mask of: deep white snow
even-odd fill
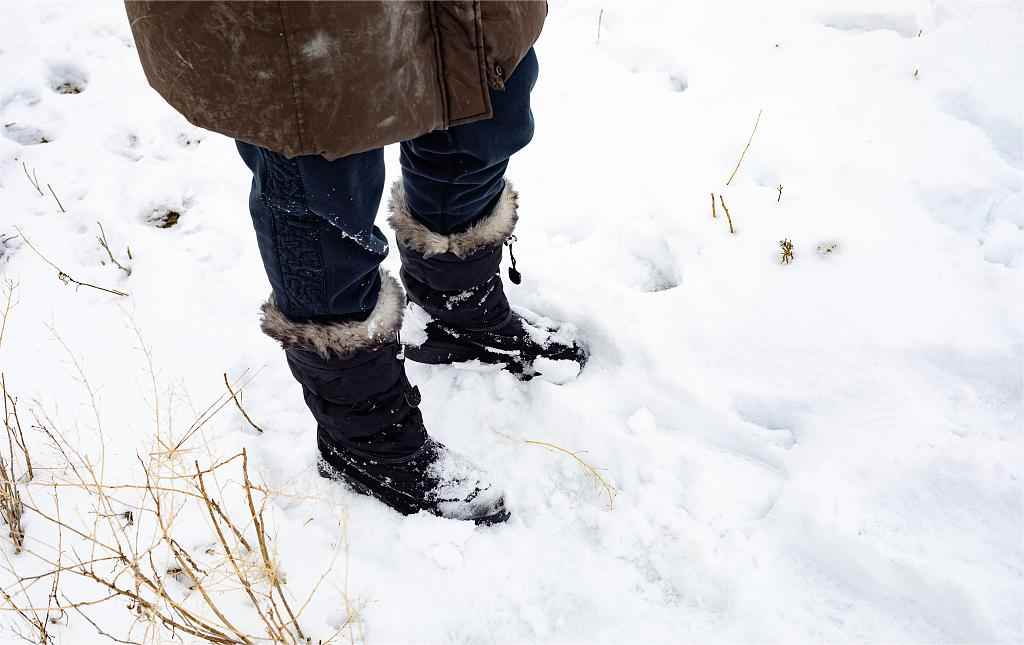
[[[316,475],[312,422],[278,348],[257,329],[258,307],[268,292],[247,210],[248,175],[230,140],[191,127],[146,86],[120,2],[4,1],[0,40],[0,279],[18,283],[0,350],[0,370],[19,401],[39,473],[21,487],[26,501],[54,509],[52,484],[69,478],[30,414],[41,410],[114,483],[139,482],[158,435],[173,444],[224,390],[223,373],[248,380],[242,399],[262,436],[229,404],[188,442],[181,472],[248,449],[256,479],[274,492],[266,511],[289,592],[301,600],[333,564],[300,621],[316,643],[353,618],[335,643],[1024,643],[1024,132],[1024,4],[1019,0],[853,0],[554,2],[538,51],[542,75],[535,94],[536,140],[509,169],[522,196],[516,255],[525,283],[508,289],[515,305],[575,324],[594,354],[584,375],[568,384],[522,383],[502,372],[409,365],[431,433],[488,469],[506,488],[513,519],[489,529],[425,516],[403,518]],[[23,603],[46,606],[48,583],[21,592],[14,577],[46,570],[30,553],[15,554],[4,531],[0,587]],[[111,635],[143,641],[147,626],[113,599],[88,612]],[[52,627],[57,643],[102,642],[94,627],[71,611]],[[186,548],[198,553],[216,541],[205,516],[193,512],[178,525]],[[62,515],[88,524],[97,509],[83,492],[59,487]],[[55,555],[55,531],[29,512],[25,528],[32,551]],[[130,293],[127,298],[63,284],[29,243],[74,279]],[[74,599],[103,597],[88,581],[66,574],[61,592]],[[586,468],[569,455],[526,440],[573,450],[615,487],[614,504]],[[99,224],[130,276],[112,264],[98,242]],[[736,179],[725,186],[760,112],[761,120]],[[0,642],[14,642],[20,618],[7,610]],[[723,195],[737,233],[731,235],[720,204],[712,218],[710,193]],[[228,600],[239,623],[255,625],[245,602]],[[780,239],[795,244],[795,262],[780,264]],[[238,497],[234,470],[221,481],[226,497]],[[89,548],[68,536],[62,548],[85,555]],[[397,176],[397,151],[388,149],[389,180]],[[96,398],[97,420],[79,366]]]

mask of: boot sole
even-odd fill
[[[357,471],[353,472],[349,469],[341,469],[320,457],[317,466],[319,475],[326,479],[344,484],[355,493],[371,497],[404,515],[412,515],[422,510],[429,512],[439,517],[443,517],[430,507],[421,507],[409,504],[398,507],[389,499],[358,479],[363,475]],[[510,512],[502,506],[499,510],[489,515],[473,518],[472,521],[477,525],[489,526],[505,522],[511,517]]]
[[[472,363],[476,361],[484,365],[497,366],[512,374],[520,380],[527,382],[537,378],[560,386],[576,378],[582,373],[587,361],[587,355],[571,358],[557,358],[548,360],[559,363],[568,363],[576,366],[576,373],[569,379],[546,378],[543,371],[537,371],[533,361],[526,362],[511,354],[500,354],[495,352],[466,350],[464,345],[456,346],[429,341],[421,346],[405,346],[405,357],[414,362],[430,365],[451,365]]]
[[[498,512],[491,515],[473,519],[474,523],[479,526],[489,526],[506,522],[511,516],[510,511],[503,509]]]
[[[433,339],[419,346],[405,345],[405,354],[408,359],[425,364],[439,365],[470,362],[476,360],[482,363],[492,365],[502,364],[507,365],[514,364],[520,367],[523,363],[517,355],[511,353],[507,354],[490,351],[482,348],[467,348],[464,344],[440,342]]]
[[[581,374],[589,359],[589,352],[584,348],[579,348],[578,353],[559,356],[531,355],[525,355],[518,351],[511,350],[507,351],[493,349],[485,345],[465,342],[459,336],[442,325],[434,324],[434,335],[420,345],[404,345],[404,353],[407,358],[415,362],[432,365],[443,365],[476,361],[488,365],[502,365],[507,370],[523,380],[529,380],[538,375],[534,373],[533,366],[535,360],[543,358],[557,362],[565,361],[575,363]]]

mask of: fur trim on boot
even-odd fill
[[[262,307],[262,318],[261,327],[264,333],[278,341],[286,349],[296,348],[315,352],[326,359],[332,355],[345,358],[359,351],[395,341],[400,328],[405,307],[405,296],[396,279],[385,272],[381,272],[382,282],[377,303],[367,320],[329,323],[298,322],[288,319],[273,301],[273,295]]]
[[[451,252],[459,258],[464,258],[483,248],[500,246],[511,235],[517,221],[518,195],[508,180],[492,212],[480,219],[465,231],[444,236],[432,231],[413,217],[407,205],[402,181],[398,180],[392,185],[389,222],[395,232],[399,244],[420,254],[426,258]]]

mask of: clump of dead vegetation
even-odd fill
[[[780,251],[780,262],[784,265],[790,264],[795,260],[794,249],[794,243],[789,239],[787,238],[779,241]]]
[[[280,558],[280,543],[268,520],[277,493],[256,482],[247,450],[217,459],[204,438],[203,427],[243,389],[249,381],[237,382],[198,415],[188,427],[175,432],[160,405],[150,352],[143,346],[153,385],[154,428],[152,450],[135,455],[134,474],[121,481],[111,481],[106,436],[94,391],[81,364],[54,329],[54,337],[63,347],[92,412],[91,436],[84,442],[79,429],[65,431],[40,401],[33,401],[26,411],[1,377],[7,450],[0,449],[0,510],[13,550],[0,544],[4,585],[0,587],[0,607],[15,617],[11,628],[21,640],[40,645],[54,644],[57,633],[79,619],[102,640],[120,643],[196,642],[250,645],[269,643],[291,645],[363,640],[358,608],[345,591],[338,603],[347,608],[346,621],[325,638],[316,638],[303,624],[303,614],[344,552],[347,561],[347,522],[341,521],[342,536],[334,557],[317,580],[289,580]]]

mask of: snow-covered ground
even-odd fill
[[[175,445],[205,408],[225,394],[223,374],[245,379],[244,408],[265,433],[258,435],[231,403],[204,425],[177,456],[181,473],[247,449],[256,482],[273,492],[265,513],[289,594],[301,601],[328,570],[300,621],[315,643],[351,621],[334,642],[400,643],[1015,643],[1024,642],[1024,63],[1024,4],[1017,0],[855,0],[554,2],[538,50],[542,72],[535,94],[536,140],[510,168],[522,198],[517,258],[526,280],[509,291],[514,304],[576,323],[594,354],[584,376],[570,384],[522,383],[503,373],[409,365],[432,434],[484,465],[505,485],[513,515],[509,524],[487,529],[425,516],[403,518],[316,476],[312,422],[276,345],[259,332],[256,311],[268,292],[247,212],[248,176],[230,141],[190,126],[145,85],[120,2],[4,1],[0,38],[0,276],[17,284],[0,351],[0,368],[18,401],[38,472],[20,488],[27,503],[53,510],[56,489],[64,518],[89,524],[98,510],[90,494],[58,485],[72,476],[35,424],[56,426],[112,485],[141,481],[140,461],[152,463],[156,434]],[[15,554],[4,531],[0,586],[23,606],[46,606],[50,583],[22,590],[14,578],[47,569],[29,552]],[[86,609],[112,636],[143,641],[147,629],[116,599]],[[183,548],[198,555],[217,542],[206,516],[192,512],[178,526]],[[59,644],[102,642],[96,628],[71,610],[50,629]],[[33,553],[56,555],[53,526],[27,512],[26,544]],[[70,572],[61,581],[65,603],[105,595]],[[75,280],[126,292],[127,297],[65,285],[29,244]],[[574,450],[617,490],[613,504],[591,473],[569,455],[527,440]],[[64,558],[88,557],[88,544],[65,534]],[[129,275],[110,262],[98,240],[99,224]],[[762,117],[738,174],[725,186],[760,113]],[[238,470],[224,470],[223,494],[238,496]],[[723,196],[737,233],[731,235],[720,201],[712,218],[711,193]],[[792,239],[796,260],[781,265],[779,240]],[[234,619],[250,626],[252,609],[239,601]],[[6,611],[0,622],[24,631],[19,615]],[[122,511],[143,496],[125,489]],[[183,586],[180,595],[197,608],[203,602]],[[389,174],[398,170],[396,149],[388,149]]]

